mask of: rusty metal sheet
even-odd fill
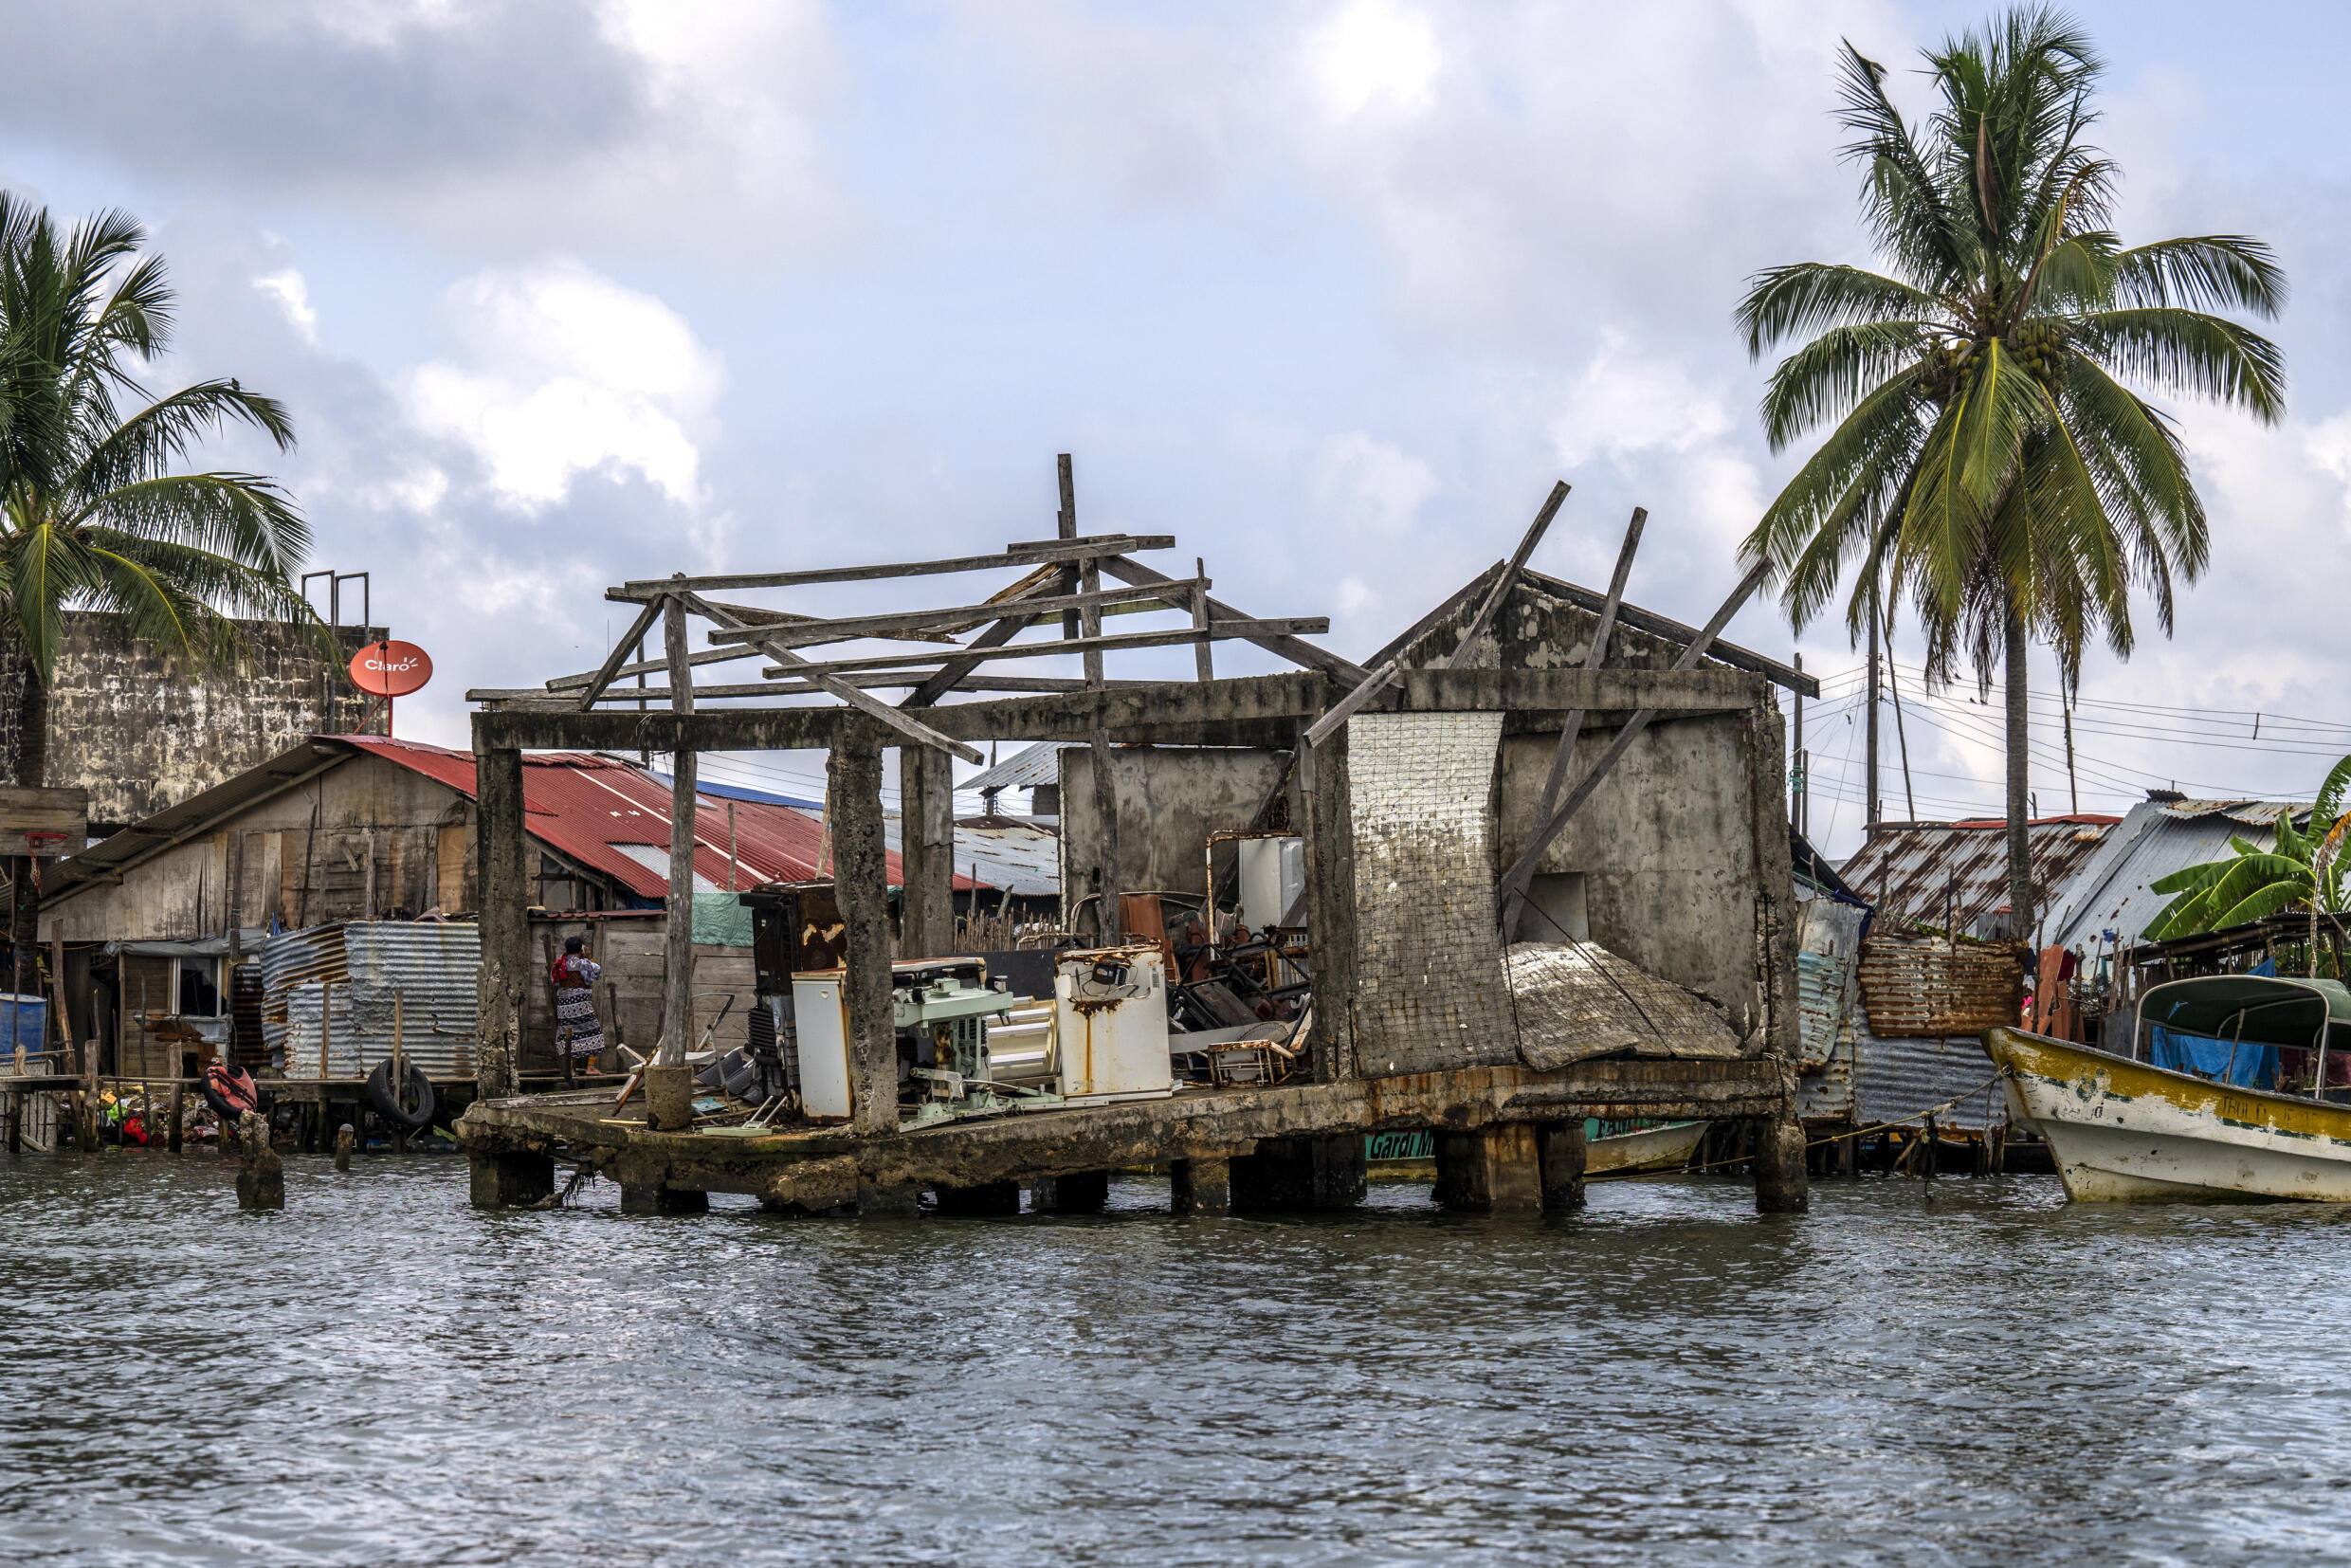
[[[1855,1089],[1856,1034],[1850,1018],[1835,1031],[1835,1035],[1821,1062],[1802,1069],[1799,1077],[1798,1116],[1805,1121],[1857,1121]]]
[[[328,1077],[360,1076],[392,1054],[396,997],[401,1050],[433,1077],[464,1077],[472,1074],[478,1007],[479,928],[471,923],[354,921],[287,932],[264,944],[259,957],[264,984],[260,1023],[272,1054],[289,1078],[319,1078],[322,1043]]]
[[[1835,1046],[1850,1000],[1850,961],[1800,949],[1797,955],[1799,1007],[1799,1066],[1809,1069],[1825,1064]]]
[[[1839,868],[1843,880],[1876,908],[1880,926],[1926,924],[1941,928],[1947,920],[1963,935],[1987,936],[2005,921],[2008,903],[2006,823],[1989,819],[1953,823],[1878,824],[1862,848]],[[2046,914],[2121,819],[2112,815],[2084,814],[2034,820],[2028,829],[2032,882]]]
[[[1920,1038],[1880,1036],[1871,1027],[1872,1015],[1866,1004],[1852,1012],[1852,1079],[1850,1102],[1855,1121],[1867,1124],[1899,1121],[1956,1098],[1959,1102],[1939,1118],[1939,1131],[1975,1133],[2005,1118],[2004,1105],[1978,1034],[1960,1033]]]
[[[1874,1030],[1887,1039],[1971,1034],[1992,1027],[2015,1027],[2020,1019],[2022,986],[2031,952],[2021,944],[1959,942],[1955,944],[1939,938],[1872,934],[1862,945],[1858,983]]]

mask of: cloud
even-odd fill
[[[277,302],[288,321],[308,344],[315,346],[318,341],[318,315],[309,299],[306,280],[298,269],[288,267],[253,277],[254,287]]]
[[[1358,529],[1390,536],[1412,528],[1422,506],[1439,489],[1436,476],[1427,464],[1397,447],[1358,431],[1328,436],[1318,444],[1307,465],[1307,497],[1315,516],[1341,535]]]
[[[530,515],[566,499],[575,476],[588,472],[636,473],[680,506],[700,501],[700,433],[708,431],[724,375],[720,356],[702,345],[686,321],[663,302],[567,261],[475,274],[446,291],[438,314],[456,356],[412,368],[399,381],[405,410],[418,428],[471,449],[501,504]]]
[[[1394,0],[1349,0],[1307,34],[1303,61],[1325,114],[1340,121],[1373,111],[1412,116],[1431,107],[1433,83],[1443,61],[1436,33],[1426,14]]]
[[[9,48],[0,58],[0,134],[20,144],[63,143],[219,196],[303,197],[474,246],[669,243],[682,231],[800,248],[842,232],[847,211],[821,155],[817,126],[830,105],[836,65],[820,0],[700,0],[690,8],[642,0],[270,0],[192,9],[170,0],[127,0],[104,7],[27,7],[10,17]]]

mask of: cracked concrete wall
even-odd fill
[[[1119,801],[1121,881],[1126,892],[1163,891],[1206,894],[1204,848],[1209,832],[1244,829],[1282,774],[1285,753],[1252,748],[1115,747],[1112,754]],[[1062,813],[1060,819],[1063,909],[1074,913],[1079,900],[1095,891],[1099,885],[1100,849],[1090,749],[1067,746],[1060,753]],[[1303,822],[1293,786],[1289,822]]]
[[[312,733],[341,733],[357,724],[370,700],[351,687],[343,667],[361,645],[384,633],[345,628],[341,660],[330,664],[309,641],[276,624],[242,622],[251,651],[240,667],[203,670],[128,637],[119,615],[70,611],[49,698],[47,786],[89,790],[93,835],[153,814],[263,762]],[[0,778],[14,779],[20,750],[21,702],[29,668],[13,648],[0,657]],[[381,715],[371,728],[382,733]]]

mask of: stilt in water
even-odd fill
[[[284,1200],[282,1163],[271,1144],[268,1123],[256,1112],[248,1111],[242,1114],[238,1125],[240,1170],[235,1183],[240,1210],[283,1210]]]
[[[334,1160],[336,1169],[339,1172],[348,1172],[351,1167],[352,1158],[356,1140],[355,1127],[348,1121],[340,1126],[337,1136]]]

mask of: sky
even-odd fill
[[[1764,379],[1729,323],[1744,278],[1795,259],[1871,261],[1832,111],[1839,40],[1891,66],[1897,101],[1925,111],[1918,54],[1987,9],[1879,0],[1653,0],[1648,4],[1300,0],[1142,5],[660,0],[259,0],[194,8],[166,0],[0,10],[0,187],[69,216],[119,206],[147,223],[181,295],[176,350],[151,372],[159,387],[227,374],[288,404],[301,440],[291,457],[224,438],[203,460],[278,474],[312,521],[316,567],[369,572],[375,618],[431,651],[434,684],[399,705],[403,736],[464,747],[467,687],[522,685],[595,665],[629,617],[601,593],[622,579],[967,555],[1053,533],[1055,452],[1075,453],[1081,531],[1174,534],[1164,571],[1204,557],[1219,596],[1262,616],[1328,615],[1328,646],[1359,657],[1510,548],[1556,479],[1575,488],[1533,565],[1602,585],[1632,505],[1650,513],[1631,598],[1699,623],[1736,581],[1735,549],[1800,457],[1769,451],[1755,416]],[[2074,6],[2109,61],[2096,141],[2121,164],[2123,239],[2243,231],[2277,247],[2293,295],[2274,325],[2292,380],[2284,422],[2176,408],[2212,518],[2213,560],[2164,638],[2145,614],[2136,655],[2086,666],[2069,778],[2052,670],[2037,666],[2033,793],[2038,811],[2123,811],[2148,789],[2306,797],[2351,741],[2351,619],[2341,609],[2351,456],[2351,264],[2334,101],[2351,18],[2337,8],[2140,3]],[[1894,636],[1901,722],[1886,708],[1886,815],[1941,818],[1999,811],[1998,692],[1919,690],[1915,631]],[[1725,635],[1822,675],[1806,715],[1813,836],[1840,855],[1860,837],[1859,657],[1834,620],[1797,630],[1759,598]],[[821,790],[821,760],[791,754],[712,760],[708,776],[806,794]],[[932,602],[901,584],[771,594],[767,603],[826,614]],[[1114,658],[1114,675],[1189,674],[1181,649]],[[1279,668],[1271,654],[1222,644],[1220,672]],[[1000,578],[922,579],[990,592]]]

